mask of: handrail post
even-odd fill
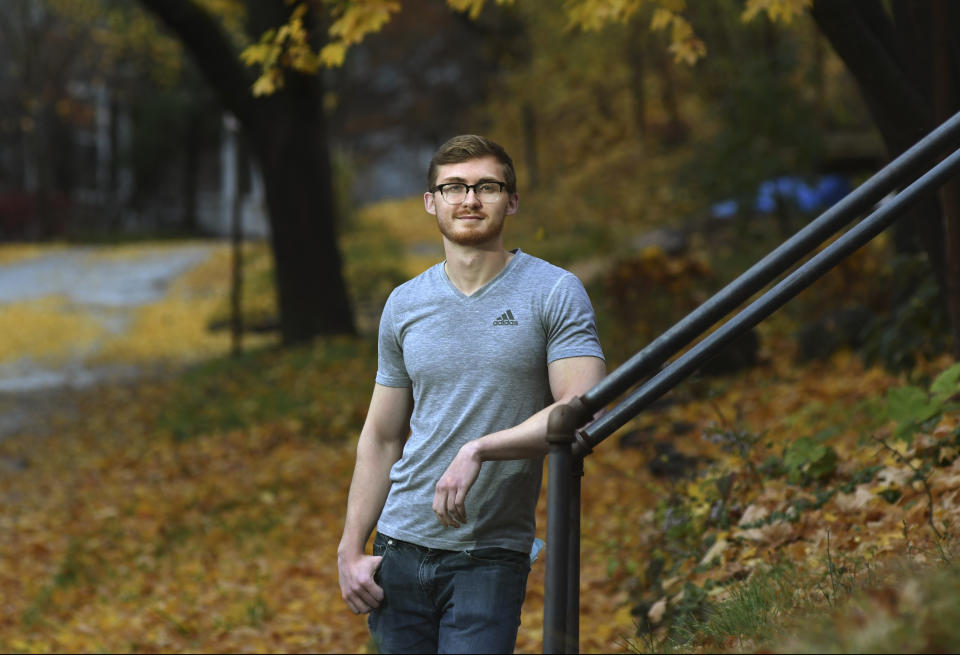
[[[584,473],[584,455],[572,455],[569,506],[569,541],[567,557],[567,579],[566,617],[567,636],[565,653],[579,653],[580,582],[581,530],[581,494],[582,480]]]
[[[556,406],[548,415],[547,441],[550,447],[548,464],[547,547],[543,634],[543,653],[560,653],[577,652],[579,645],[571,642],[579,639],[579,534],[574,541],[572,534],[571,516],[574,511],[572,504],[573,479],[579,487],[579,477],[574,476],[572,447],[576,439],[575,432],[580,425],[586,410],[578,397],[569,403]],[[573,564],[572,557],[576,557],[576,581],[569,580]],[[576,598],[572,600],[570,590],[575,585],[577,590]],[[579,533],[579,502],[578,501],[576,526]],[[571,552],[571,545],[575,540],[576,552]],[[576,603],[576,612],[571,606],[571,600]],[[571,614],[575,614],[575,619],[571,621]]]

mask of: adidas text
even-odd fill
[[[499,317],[493,321],[493,325],[496,326],[514,325],[515,326],[520,324],[515,318],[511,310],[508,310]]]

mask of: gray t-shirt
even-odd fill
[[[431,508],[437,482],[462,445],[487,434],[515,426],[552,402],[546,364],[559,359],[580,356],[602,357],[592,306],[580,280],[566,271],[516,249],[514,257],[498,275],[469,297],[462,293],[448,280],[442,262],[395,289],[387,300],[380,323],[377,383],[392,387],[412,387],[414,406],[410,424],[411,431],[400,458],[390,471],[391,488],[377,527],[380,533],[427,547],[451,550],[499,547],[528,553],[535,534],[535,508],[541,485],[543,458],[485,462],[466,499],[467,522],[454,529],[439,524]]]

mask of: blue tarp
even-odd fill
[[[771,213],[776,210],[778,199],[803,212],[811,212],[826,209],[834,204],[850,192],[850,184],[846,177],[838,175],[827,175],[819,178],[812,187],[800,177],[785,176],[762,182],[758,187],[756,194],[752,199],[752,210],[759,213]],[[740,201],[729,199],[713,204],[710,209],[711,217],[724,219],[734,217],[740,210]]]

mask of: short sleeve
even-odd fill
[[[567,273],[558,280],[548,297],[545,309],[545,326],[547,337],[547,362],[571,357],[588,356],[604,358],[598,335],[594,310],[582,282],[573,274]]]
[[[404,361],[402,346],[398,335],[397,324],[395,319],[396,291],[388,299],[381,316],[378,337],[378,367],[376,377],[376,382],[384,386],[393,387],[408,387],[412,386]]]

